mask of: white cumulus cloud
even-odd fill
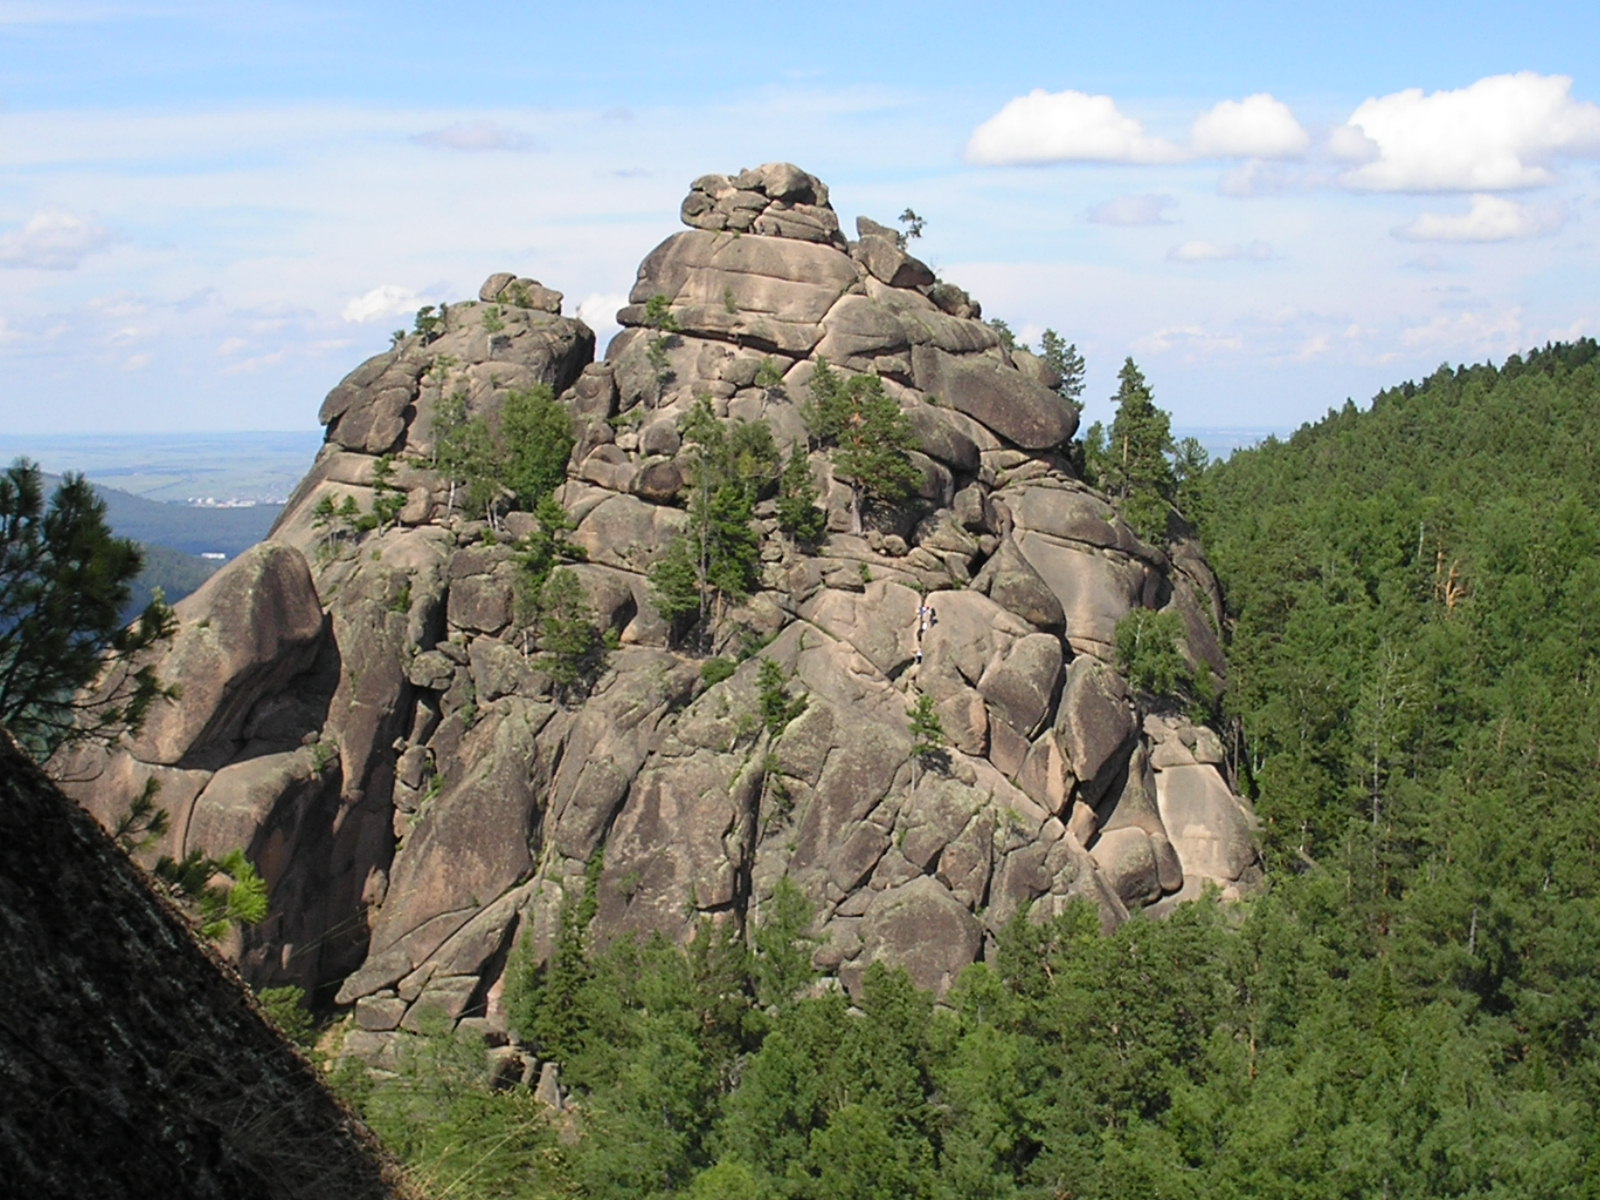
[[[1364,101],[1330,139],[1330,150],[1341,158],[1367,160],[1342,176],[1348,187],[1382,191],[1488,191],[1544,185],[1554,181],[1553,165],[1566,156],[1600,156],[1600,106],[1571,97],[1572,78],[1521,72],[1484,78],[1465,88],[1428,94],[1416,88]]]
[[[1409,241],[1472,242],[1495,242],[1527,239],[1554,232],[1565,222],[1566,209],[1559,205],[1542,208],[1487,194],[1473,195],[1468,212],[1450,214],[1424,213],[1412,221],[1393,230],[1394,236]]]
[[[488,120],[458,121],[446,126],[415,135],[412,140],[431,147],[467,152],[504,151],[535,151],[544,149],[544,145],[532,136]]]
[[[1310,136],[1285,104],[1267,93],[1256,93],[1241,101],[1225,100],[1197,118],[1192,127],[1191,140],[1194,153],[1206,157],[1269,158],[1292,158],[1301,155],[1310,145]]]
[[[342,319],[349,322],[362,323],[383,317],[413,314],[421,305],[421,298],[414,290],[397,285],[391,284],[375,288],[347,302],[341,312]]]
[[[1187,264],[1249,259],[1256,261],[1264,261],[1273,258],[1272,246],[1264,241],[1253,241],[1247,244],[1232,243],[1224,246],[1200,239],[1179,244],[1168,251],[1167,257],[1170,261]]]
[[[1146,226],[1172,223],[1164,214],[1170,209],[1176,207],[1177,202],[1173,196],[1162,194],[1138,194],[1120,196],[1093,207],[1084,214],[1089,222],[1117,226]]]
[[[34,215],[19,229],[0,235],[0,267],[68,270],[76,268],[87,255],[103,248],[113,240],[110,232],[95,223],[63,210],[47,210]]]
[[[966,160],[981,165],[1036,164],[1070,161],[1158,163],[1179,161],[1183,156],[1181,150],[1169,141],[1148,135],[1140,122],[1120,112],[1112,98],[1069,90],[1053,94],[1037,88],[1027,95],[1012,100],[974,131],[966,147]]]

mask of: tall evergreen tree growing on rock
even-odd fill
[[[89,738],[113,738],[126,729],[138,729],[154,701],[176,693],[160,683],[152,665],[135,666],[132,660],[142,651],[171,636],[175,626],[171,610],[157,597],[131,626],[123,627],[121,614],[143,559],[136,543],[113,536],[105,518],[105,506],[82,476],[67,475],[46,504],[39,466],[20,459],[0,475],[0,722],[40,762],[64,744]],[[88,698],[80,691],[103,673],[109,684]]]
[[[680,428],[690,448],[686,455],[691,483],[688,527],[650,571],[652,594],[662,615],[672,622],[676,636],[682,636],[692,615],[703,647],[710,634],[714,607],[719,614],[724,603],[744,599],[756,583],[761,541],[753,523],[755,502],[776,482],[778,455],[769,427],[763,422],[727,422],[717,418],[708,400],[702,397],[685,417]]]
[[[809,458],[804,445],[794,447],[780,477],[780,489],[777,504],[780,527],[802,547],[814,547],[826,533],[826,512],[818,507],[819,493],[811,474]]]
[[[1119,390],[1114,398],[1117,408],[1105,453],[1101,486],[1120,503],[1124,518],[1146,540],[1162,540],[1177,485],[1168,455],[1174,450],[1168,414],[1154,404],[1152,392],[1131,356],[1119,372]]]
[[[1075,344],[1068,344],[1055,330],[1047,328],[1041,336],[1040,347],[1040,358],[1060,375],[1056,391],[1065,398],[1076,403],[1082,394],[1086,365]]]
[[[846,380],[819,358],[810,383],[811,400],[803,412],[812,434],[830,451],[836,473],[851,484],[851,532],[860,534],[862,505],[866,499],[894,504],[910,495],[920,478],[908,455],[915,442],[911,424],[897,402],[884,391],[881,379],[874,375],[854,375]]]

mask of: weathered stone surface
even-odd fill
[[[445,786],[409,837],[408,851],[396,859],[386,902],[375,919],[369,963],[345,982],[342,994],[350,1000],[392,984],[423,961],[478,912],[479,908],[520,880],[530,870],[529,835],[538,816],[539,793],[527,767],[535,736],[549,711],[522,705],[483,718],[462,743],[458,765],[447,773]]]
[[[633,931],[644,934],[665,929],[692,930],[693,924],[682,920],[684,911],[725,909],[734,902],[737,873],[744,864],[735,835],[753,800],[754,775],[739,782],[740,760],[703,750],[666,760],[659,766],[641,771],[607,838],[606,872],[599,892],[606,926],[619,932]]]
[[[1132,706],[1132,697],[1125,681],[1094,659],[1082,656],[1070,663],[1056,720],[1056,732],[1076,776],[1080,781],[1084,798],[1092,804],[1098,800],[1125,762],[1138,730]]]
[[[278,586],[297,615],[279,643],[265,642],[250,599],[201,605],[181,637],[239,622],[236,702],[223,685],[199,684],[200,710],[154,754],[82,750],[87,785],[121,797],[158,778],[174,821],[169,845],[245,843],[289,909],[244,939],[239,962],[260,983],[301,982],[357,1007],[351,1051],[392,1069],[395,1039],[437,1008],[465,1029],[505,1032],[505,967],[515,939],[536,957],[551,952],[565,903],[584,893],[587,864],[603,852],[593,934],[599,943],[634,932],[687,940],[702,919],[746,929],[786,876],[816,911],[817,964],[853,988],[873,961],[900,963],[940,990],[1021,907],[1045,920],[1081,896],[1109,927],[1146,904],[1160,911],[1213,881],[1237,891],[1255,878],[1247,810],[1225,787],[1218,739],[1172,715],[1142,713],[1115,666],[1115,624],[1136,606],[1181,613],[1187,656],[1222,680],[1216,586],[1194,547],[1144,545],[1059,452],[1077,424],[1044,363],[1004,348],[970,296],[930,278],[887,229],[864,221],[847,248],[821,183],[787,163],[698,180],[682,211],[691,230],[666,240],[644,262],[607,362],[594,365],[587,328],[559,316],[559,293],[503,272],[423,335],[363,364],[328,395],[328,443],[277,527],[301,575]],[[556,688],[542,624],[516,605],[521,545],[541,528],[531,512],[467,513],[433,466],[435,419],[451,396],[494,427],[512,389],[548,382],[573,416],[576,445],[556,497],[574,521],[572,570],[610,647],[583,679]],[[767,422],[780,455],[807,453],[832,532],[805,547],[781,532],[773,479],[752,488],[757,561],[746,595],[713,597],[707,629],[672,629],[659,613],[649,572],[692,526],[693,457],[683,450],[682,421],[702,399],[720,420]],[[849,489],[802,416],[820,356],[844,372],[874,372],[913,428],[914,495],[852,527]],[[402,527],[332,533],[314,515],[323,498],[370,512],[384,451],[407,498]],[[921,696],[931,699],[948,741],[944,754],[913,762],[910,711]],[[665,296],[676,331],[645,324],[654,296]],[[498,305],[503,330],[485,330],[485,304]]]
[[[1000,718],[1025,737],[1031,737],[1049,716],[1062,670],[1062,653],[1060,639],[1048,634],[1036,633],[1018,639],[1003,658],[989,665],[977,684],[977,689]]]
[[[1237,797],[1230,793],[1220,775],[1211,766],[1191,765],[1156,772],[1156,790],[1162,823],[1182,866],[1186,880],[1212,881],[1224,886],[1244,880],[1256,870],[1259,859],[1252,834],[1252,820]]]
[[[980,462],[978,446],[953,419],[949,411],[931,405],[915,405],[906,412],[921,451],[946,464],[954,470],[970,474],[977,472]]]
[[[942,996],[963,968],[974,960],[982,940],[982,925],[938,880],[923,875],[903,886],[877,894],[868,908],[863,927],[863,965],[879,960],[905,965],[917,985]]]
[[[269,541],[244,552],[177,607],[179,630],[163,660],[163,674],[182,683],[184,702],[156,704],[142,731],[131,740],[132,753],[144,762],[171,765],[201,764],[233,750],[250,710],[261,696],[274,693],[310,665],[324,637],[326,621],[305,558],[294,548]]]
[[[1060,632],[1065,630],[1066,617],[1060,600],[1017,548],[1010,538],[1003,541],[972,583],[973,589],[989,596],[1005,608],[1044,630]]]
[[[1132,826],[1103,833],[1092,847],[1091,852],[1109,887],[1130,907],[1152,902],[1160,896],[1162,889],[1159,866],[1149,834]]]
[[[271,885],[279,880],[288,866],[286,848],[296,842],[297,809],[321,795],[321,780],[312,748],[266,755],[233,763],[215,773],[195,800],[185,831],[183,853],[195,848],[219,857],[236,848],[268,840],[276,832],[280,850],[266,863],[258,852],[254,863]]]
[[[751,232],[759,235],[836,245],[843,243],[836,215],[829,205],[827,189],[819,180],[789,163],[770,163],[732,177],[716,174],[703,176],[695,181],[679,212],[684,223],[701,230]]]
[[[545,287],[536,280],[528,278],[519,278],[510,273],[495,273],[483,284],[479,292],[479,299],[486,302],[493,302],[555,314],[560,314],[563,298],[562,293]]]
[[[863,234],[851,253],[873,277],[892,287],[901,288],[917,288],[933,285],[935,277],[927,265],[906,253],[893,237],[875,233]]]
[[[825,334],[814,350],[817,355],[851,370],[867,370],[881,356],[907,353],[911,344],[904,326],[891,310],[860,294],[843,294],[823,317]]]
[[[1025,449],[1042,450],[1061,446],[1076,433],[1078,414],[1069,402],[998,361],[984,356],[956,356],[932,346],[914,346],[912,360],[917,387],[969,415],[1015,445]]]
[[[908,665],[916,654],[919,598],[911,588],[891,581],[873,581],[859,594],[830,589],[825,590],[800,610],[804,618],[832,636],[848,643],[884,675],[896,674]]]
[[[429,338],[413,336],[354,371],[330,392],[321,409],[330,444],[369,455],[406,451],[426,456],[434,450],[434,416],[441,396],[460,389],[467,397],[468,415],[496,416],[510,390],[546,383],[558,394],[571,385],[594,355],[594,333],[581,321],[559,317],[561,296],[528,280],[513,280],[504,285],[498,303],[508,305],[511,292],[527,306],[501,308],[505,329],[490,345],[482,326],[481,307],[470,303],[451,307],[443,331]],[[282,520],[293,520],[305,499],[303,486],[287,504]],[[441,362],[467,365],[442,367]]]
[[[739,336],[786,352],[807,353],[822,339],[821,320],[857,278],[854,265],[846,255],[828,246],[775,238],[735,238],[730,235],[693,231],[672,236],[644,260],[628,306],[618,314],[622,324],[643,325],[643,307],[653,295],[667,295],[677,321],[687,331]]]
[[[1108,662],[1114,657],[1116,624],[1139,605],[1155,579],[1149,566],[1139,560],[1092,549],[1080,543],[1069,542],[1016,525],[1011,534],[1018,552],[1056,598],[1064,614],[1067,636],[1075,653],[1094,655]]]

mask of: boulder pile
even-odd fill
[[[1079,415],[1045,362],[1005,342],[963,291],[938,279],[885,227],[863,219],[847,242],[821,182],[788,163],[694,182],[679,231],[646,256],[604,360],[583,322],[560,315],[560,294],[509,273],[492,276],[476,301],[449,305],[431,336],[412,336],[351,372],[322,406],[327,444],[267,543],[240,558],[181,606],[182,627],[161,669],[184,682],[185,704],[115,753],[79,755],[76,792],[106,818],[153,777],[174,817],[167,852],[245,846],[272,885],[274,916],[242,948],[244,970],[262,980],[319,986],[356,1011],[354,1050],[378,1062],[427,1007],[491,1031],[504,1030],[503,969],[516,941],[548,950],[564,903],[599,865],[597,937],[651,931],[686,940],[702,920],[752,922],[786,877],[813,903],[818,966],[852,988],[873,960],[904,964],[922,985],[941,990],[1021,911],[1042,918],[1083,896],[1113,925],[1141,907],[1173,905],[1213,885],[1233,895],[1258,877],[1250,809],[1231,789],[1218,736],[1134,693],[1115,660],[1116,625],[1137,608],[1178,614],[1190,668],[1222,684],[1217,585],[1193,543],[1147,544],[1073,471],[1068,453]],[[548,383],[571,414],[576,441],[559,498],[585,557],[573,570],[616,650],[586,696],[564,696],[530,653],[515,599],[517,544],[532,518],[512,512],[499,532],[465,516],[435,462],[439,409],[448,397],[494,422],[513,390]],[[810,551],[780,534],[772,500],[757,505],[761,585],[717,623],[713,649],[735,665],[725,678],[671,642],[646,576],[687,522],[683,417],[703,398],[724,421],[766,421],[780,449],[805,454],[827,510],[828,534]],[[874,374],[912,424],[916,494],[854,532],[851,488],[810,440],[802,410],[822,359],[842,374]],[[404,493],[395,523],[331,538],[325,500],[370,512],[382,492]],[[764,659],[774,661],[804,710],[776,735],[759,719]],[[927,696],[950,743],[941,764],[919,762],[907,710]]]

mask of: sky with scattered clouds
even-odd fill
[[[553,286],[606,339],[642,256],[678,228],[677,207],[693,177],[788,159],[827,181],[847,231],[858,214],[887,222],[909,205],[927,220],[915,251],[1028,341],[1053,327],[1088,359],[1088,419],[1108,417],[1117,368],[1132,355],[1177,425],[1284,430],[1445,363],[1491,360],[1553,340],[1600,334],[1600,6],[1567,2],[1290,5],[1274,2],[971,3],[648,6],[602,0],[579,6],[348,0],[0,0],[0,431],[32,433],[313,428],[322,395],[425,304],[473,297],[487,274],[510,269]]]

